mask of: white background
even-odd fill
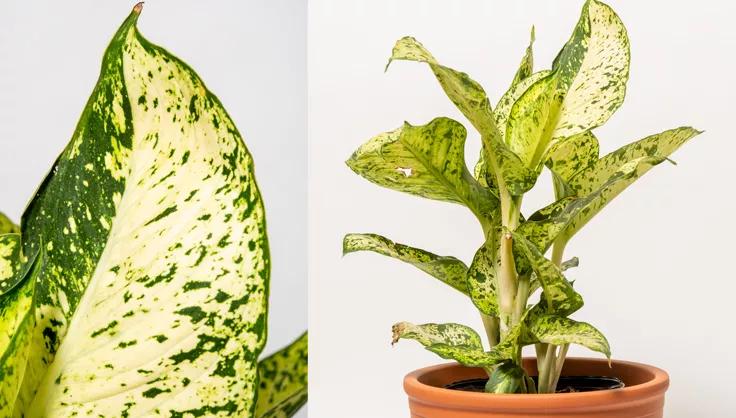
[[[456,255],[468,263],[481,241],[481,231],[469,211],[457,205],[426,200],[377,187],[352,173],[343,163],[354,149],[373,135],[399,127],[404,120],[421,125],[442,114],[466,123],[440,89],[426,65],[396,61],[386,75],[382,72],[395,40],[407,34],[417,37],[442,63],[467,72],[486,87],[494,103],[509,84],[527,43],[530,25],[537,25],[536,69],[547,68],[577,21],[582,1],[312,0],[309,6],[309,189],[310,307],[310,412],[320,418],[391,418],[408,416],[407,402],[401,386],[402,377],[411,370],[442,361],[410,340],[390,347],[390,326],[395,322],[462,322],[482,330],[476,310],[464,297],[408,265],[367,252],[341,257],[341,239],[346,232],[373,232],[444,255]],[[733,236],[736,231],[733,160],[736,149],[733,126],[735,89],[732,79],[736,49],[735,3],[724,1],[657,1],[611,1],[628,28],[632,44],[632,65],[627,100],[608,124],[597,131],[604,153],[655,132],[687,124],[707,131],[673,155],[679,166],[659,165],[612,203],[572,241],[566,254],[580,256],[581,266],[570,273],[587,304],[575,317],[598,326],[611,342],[614,357],[654,364],[669,371],[673,382],[667,398],[667,418],[735,417],[732,390],[736,368],[733,358],[734,332]],[[525,213],[542,206],[553,196],[547,177],[538,186],[543,190],[526,199]],[[477,134],[468,138],[468,161],[474,165],[478,147]],[[597,356],[577,347],[572,355]]]
[[[191,65],[223,103],[243,135],[256,163],[257,177],[265,202],[272,255],[271,308],[267,354],[297,337],[307,327],[306,288],[306,2],[302,0],[266,0],[242,2],[166,1],[147,1],[139,23],[140,30],[149,40],[166,48]],[[103,2],[88,0],[3,3],[0,18],[0,196],[0,209],[17,221],[27,201],[69,139],[98,76],[102,54],[110,39],[132,8],[134,1]]]

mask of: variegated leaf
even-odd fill
[[[544,70],[533,74],[514,85],[503,95],[496,106],[494,115],[496,123],[504,138],[506,137],[509,116],[514,105],[528,89],[538,81],[549,76],[550,71]]]
[[[372,251],[410,264],[416,267],[464,294],[468,295],[468,287],[466,279],[468,268],[463,262],[454,257],[444,256],[439,256],[429,252],[394,242],[382,236],[374,234],[349,234],[344,237],[343,244],[343,254],[359,251]]]
[[[486,393],[525,393],[524,387],[524,383],[526,375],[524,370],[519,366],[511,362],[507,362],[496,367],[490,375],[485,388]]]
[[[308,364],[308,336],[306,332],[293,343],[259,362],[259,385],[257,406],[255,417],[260,418],[288,418],[292,416],[307,402]]]
[[[467,284],[471,298],[476,307],[483,313],[490,316],[498,316],[498,286],[496,274],[496,267],[495,263],[498,246],[492,241],[488,241],[479,248],[474,257],[467,274]]]
[[[424,46],[412,37],[404,37],[397,42],[393,49],[392,55],[387,66],[394,60],[406,60],[427,63],[432,70],[446,94],[450,99],[471,123],[481,135],[486,156],[494,159],[496,168],[504,180],[506,186],[512,194],[519,195],[529,190],[534,185],[538,174],[528,169],[518,157],[506,147],[502,136],[497,127],[492,109],[488,98],[482,86],[465,73],[460,72],[440,64]]]
[[[522,59],[512,82],[512,87],[520,82],[525,79],[531,76],[533,72],[534,63],[533,56],[533,46],[535,39],[535,29],[533,25],[530,34],[530,39],[529,44]]]
[[[544,162],[546,153],[558,142],[601,125],[619,108],[624,99],[629,69],[629,44],[625,28],[616,14],[606,5],[594,0],[590,0],[585,3],[579,20],[570,39],[555,59],[550,75],[535,82],[516,102],[510,112],[507,133],[507,141],[510,147],[527,166],[535,170]]]
[[[32,417],[80,416],[110,417],[141,416],[253,416],[257,386],[257,358],[265,343],[269,263],[263,207],[253,171],[253,162],[230,116],[191,68],[163,49],[145,40],[135,28],[141,8],[139,4],[114,36],[104,56],[101,75],[70,142],[28,206],[22,220],[23,252],[30,255],[42,247],[49,253],[38,278],[33,349],[39,352],[29,364],[14,414]]]
[[[0,211],[0,234],[15,233],[19,233],[20,231],[19,227],[4,214]]]
[[[464,325],[452,323],[446,324],[438,324],[432,323],[420,325],[416,325],[406,322],[401,322],[392,326],[392,344],[397,343],[401,339],[414,339],[426,347],[436,344],[444,344],[454,346],[460,346],[479,349],[483,349],[480,337],[473,329]]]
[[[530,320],[530,323],[527,329],[527,334],[534,339],[526,343],[542,343],[558,345],[569,344],[574,344],[581,345],[591,350],[602,353],[608,358],[611,356],[609,344],[604,335],[592,325],[556,315],[539,315]]]
[[[599,142],[592,132],[586,131],[563,140],[555,144],[550,150],[547,157],[547,165],[553,173],[560,177],[563,181],[568,182],[577,173],[595,164],[599,157]]]
[[[514,103],[509,112],[507,122],[506,139],[509,149],[517,155],[526,167],[538,171],[542,159],[552,137],[554,123],[559,111],[560,97],[555,88],[557,81],[557,73],[550,73],[532,83]]]
[[[522,254],[527,259],[539,282],[543,290],[543,297],[545,301],[548,312],[563,316],[569,315],[581,308],[583,305],[582,297],[575,291],[570,283],[563,275],[559,268],[551,261],[544,257],[543,253],[531,242],[519,234],[512,232],[514,249],[517,253]]]
[[[26,370],[28,359],[31,354],[31,341],[35,324],[35,315],[34,296],[36,285],[36,278],[43,255],[32,258],[25,269],[7,270],[0,272],[0,280],[16,283],[13,287],[0,294],[0,418],[12,417],[14,405],[21,387]],[[2,252],[3,240],[8,235],[0,235],[0,252]],[[10,278],[5,274],[11,274],[15,276]]]
[[[665,161],[676,149],[701,132],[689,127],[681,127],[650,136],[621,148],[607,155],[576,174],[569,182],[572,191],[579,196],[596,196],[586,205],[587,209],[578,213],[569,223],[564,232],[560,236],[567,241],[614,198],[630,185],[656,165]]]
[[[504,139],[507,128],[508,117],[513,105],[531,85],[540,79],[549,75],[549,71],[544,70],[530,75],[512,86],[500,99],[495,109],[495,121]],[[488,169],[483,148],[480,153],[480,157],[475,167],[475,176],[481,184],[488,186],[493,180],[488,175]]]
[[[19,271],[21,270],[23,264],[21,254],[21,236],[17,233],[5,233],[0,235],[0,296],[12,289],[20,279]]]
[[[441,65],[423,45],[412,37],[404,37],[396,42],[386,68],[395,60],[403,60],[420,62],[428,64],[445,92],[450,99],[482,135],[497,136],[498,131],[494,122],[493,112],[488,98],[482,86],[465,73],[457,71],[451,68]]]
[[[399,339],[412,339],[417,341],[427,349],[445,359],[455,360],[459,363],[469,367],[490,367],[511,359],[509,352],[496,346],[489,352],[484,351],[478,334],[469,327],[458,324],[433,324],[415,325],[407,322],[403,322],[394,325],[392,329],[393,333],[393,343],[397,343]]]
[[[570,137],[599,126],[606,122],[623,102],[629,75],[630,54],[629,41],[625,27],[618,16],[607,4],[594,0],[588,0],[583,7],[580,18],[569,40],[554,60],[552,68],[557,74],[557,89],[564,97],[560,106],[559,117],[556,121],[553,137],[558,138]]]
[[[463,204],[469,208],[481,219],[486,219],[492,215],[498,206],[498,198],[478,183],[469,172],[465,164],[464,147],[467,132],[461,124],[449,118],[436,118],[427,125],[413,126],[407,123],[397,130],[379,135],[362,145],[346,163],[353,171],[372,182],[384,187],[432,199]]]
[[[591,131],[586,131],[570,138],[566,138],[556,143],[550,150],[547,156],[546,164],[552,174],[553,183],[556,199],[560,199],[574,195],[569,185],[569,180],[578,172],[588,167],[596,162],[599,157],[599,144],[597,139]]]

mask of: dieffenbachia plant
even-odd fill
[[[480,134],[483,149],[473,175],[466,166],[464,151],[467,129],[460,123],[444,116],[423,125],[408,125],[377,136],[360,147],[346,163],[354,172],[381,186],[431,199],[463,204],[476,216],[486,237],[468,266],[455,257],[441,256],[372,234],[348,234],[344,240],[344,253],[367,250],[408,262],[468,297],[480,312],[488,344],[485,348],[478,333],[469,327],[453,323],[416,325],[402,322],[393,326],[394,341],[411,338],[439,356],[488,371],[487,392],[554,393],[569,344],[578,344],[610,357],[609,345],[602,333],[588,323],[575,321],[569,317],[583,305],[582,298],[562,271],[577,264],[577,258],[563,262],[565,245],[594,216],[628,186],[654,166],[666,160],[680,146],[700,132],[686,126],[654,134],[599,158],[599,145],[593,130],[607,121],[623,102],[629,71],[629,41],[623,23],[610,7],[596,0],[587,1],[574,31],[548,70],[533,71],[533,36],[510,87],[493,108],[483,88],[465,73],[440,64],[424,46],[410,36],[397,41],[389,62],[404,60],[427,64],[452,102]],[[525,218],[520,212],[523,196],[530,191],[544,167],[552,172],[555,201]],[[522,367],[522,347],[535,345],[539,375],[533,380]]]
[[[266,338],[270,262],[263,203],[254,176],[253,161],[239,133],[222,105],[187,64],[142,37],[135,27],[142,7],[138,5],[118,30],[105,53],[100,76],[72,138],[29,203],[19,227],[0,215],[0,417],[41,418],[81,416],[108,417],[213,417],[289,417],[306,402],[307,356],[305,335],[289,347],[258,363]]]

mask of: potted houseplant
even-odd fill
[[[117,31],[104,55],[100,77],[69,143],[31,199],[18,226],[0,213],[0,417],[54,418],[76,416],[136,417],[147,416],[186,417],[190,416],[291,417],[307,400],[307,333],[290,346],[258,362],[266,340],[270,263],[263,202],[255,180],[253,160],[230,116],[189,65],[142,37],[135,26],[142,8],[140,3]]]
[[[486,344],[475,330],[457,323],[416,325],[404,322],[393,325],[393,340],[414,339],[428,350],[455,362],[411,372],[404,381],[413,417],[661,417],[668,380],[666,372],[647,365],[611,360],[608,340],[593,325],[570,318],[584,302],[563,271],[578,264],[576,258],[565,260],[564,249],[571,238],[618,194],[700,132],[685,126],[645,137],[600,158],[594,129],[604,124],[623,102],[629,71],[629,41],[623,23],[610,7],[596,0],[587,0],[572,34],[548,70],[533,70],[532,39],[508,90],[493,108],[483,88],[466,74],[440,64],[420,42],[408,36],[396,42],[389,64],[397,59],[427,64],[452,102],[480,134],[483,148],[473,174],[466,168],[464,150],[466,127],[444,116],[418,126],[405,123],[401,128],[378,135],[360,147],[346,162],[353,171],[377,185],[427,198],[465,205],[477,219],[485,237],[468,266],[455,257],[441,256],[373,234],[348,234],[344,240],[344,252],[373,251],[413,265],[467,296],[477,309],[483,321]],[[521,215],[521,203],[545,167],[552,173],[555,201],[527,216]],[[566,359],[569,344],[579,344],[603,355],[607,359]],[[534,346],[535,358],[522,358],[522,347]]]

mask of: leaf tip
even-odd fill
[[[140,14],[142,11],[144,4],[144,2],[138,2],[133,8],[133,13],[140,15]]]
[[[402,322],[400,323],[394,324],[392,327],[392,339],[391,344],[392,346],[396,344],[399,340],[404,332],[406,328],[406,323]]]

